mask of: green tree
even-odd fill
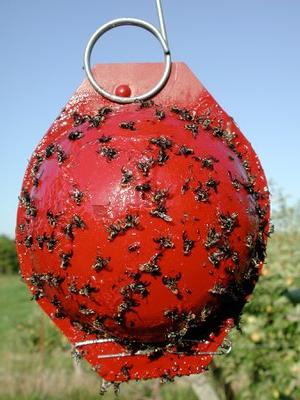
[[[4,235],[0,235],[0,273],[9,274],[13,273],[17,273],[19,269],[19,265],[16,251],[15,242],[15,241]]]

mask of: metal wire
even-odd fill
[[[104,97],[114,102],[125,104],[148,99],[152,97],[160,91],[164,87],[168,80],[170,75],[172,66],[171,57],[167,36],[161,0],[156,0],[157,11],[160,27],[160,31],[154,26],[148,22],[140,19],[132,18],[121,18],[113,20],[101,26],[91,37],[86,47],[84,55],[84,68],[88,79],[95,90]],[[91,54],[94,46],[97,41],[103,34],[112,29],[121,26],[126,26],[136,26],[145,29],[154,35],[158,40],[163,48],[164,54],[165,66],[163,74],[159,82],[150,90],[142,95],[130,97],[122,97],[114,95],[102,88],[94,78],[91,68]]]
[[[225,339],[219,348],[219,350],[214,352],[212,351],[195,351],[190,354],[186,354],[183,352],[178,352],[170,350],[166,350],[166,354],[187,355],[192,355],[190,356],[201,355],[205,356],[208,355],[227,355],[231,352],[232,348],[232,343],[227,339]],[[100,359],[115,358],[122,357],[139,356],[148,355],[152,352],[145,350],[141,350],[134,353],[122,352],[122,353],[98,355],[99,360]],[[93,340],[89,340],[75,343],[74,347],[77,348],[95,344],[102,344],[114,342],[116,341],[113,339],[97,339]],[[186,343],[199,343],[199,341],[193,340],[187,340]]]

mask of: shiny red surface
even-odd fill
[[[115,95],[121,97],[130,97],[131,95],[131,90],[129,86],[124,84],[116,87],[115,91]]]
[[[79,341],[94,339],[96,335],[84,332],[74,323],[89,324],[98,316],[104,316],[103,337],[111,337],[151,344],[164,341],[167,333],[178,328],[178,324],[165,315],[166,311],[176,309],[179,313],[192,314],[198,319],[207,303],[218,306],[220,300],[210,292],[217,284],[228,285],[233,278],[226,271],[231,269],[237,282],[249,267],[249,251],[246,242],[248,236],[257,237],[261,221],[257,214],[257,200],[242,186],[238,191],[232,184],[233,178],[245,184],[248,179],[246,161],[255,179],[254,189],[265,195],[259,201],[260,208],[266,208],[265,221],[269,218],[267,187],[265,177],[254,151],[233,121],[199,83],[197,101],[195,94],[195,86],[189,70],[180,64],[181,78],[173,74],[165,90],[154,100],[160,106],[142,107],[137,104],[122,106],[113,105],[86,89],[86,83],[80,88],[42,140],[32,157],[26,172],[22,189],[27,191],[37,212],[37,216],[28,216],[24,203],[19,206],[17,221],[17,244],[23,277],[34,294],[36,289],[30,280],[33,274],[53,274],[64,279],[58,287],[47,285],[43,286],[44,297],[37,301],[74,345]],[[99,359],[99,355],[126,351],[121,343],[85,345],[83,354],[106,380],[117,381],[156,377],[164,375],[172,376],[201,372],[211,360],[211,356],[165,354],[156,360],[150,360],[146,355],[139,356]],[[221,260],[217,267],[209,259],[214,250],[205,246],[209,230],[213,227],[222,234],[220,216],[237,214],[237,224],[227,237],[230,248],[240,256],[238,266],[231,257]],[[226,132],[235,134],[233,141],[239,155],[230,148],[226,142],[200,126],[195,137],[180,116],[169,109],[175,104],[197,115],[208,114],[213,126],[220,124]],[[132,283],[136,272],[148,291],[147,296],[133,293],[135,304],[123,314],[124,320],[121,325],[116,317],[124,300],[123,288]],[[94,115],[106,104],[114,109],[99,126],[93,127],[88,120],[74,128],[74,113]],[[226,324],[227,315],[222,327],[217,327],[211,338],[195,346],[194,351],[215,351],[222,342],[229,328]],[[137,216],[138,224],[119,233],[115,238],[110,238],[110,225],[122,226],[128,215]],[[166,218],[152,216],[156,207],[155,196],[159,190],[167,194],[164,201]],[[158,161],[160,148],[154,141],[162,137],[168,138],[172,144],[164,153],[169,157],[161,165]],[[39,164],[37,173],[31,172],[39,158],[53,142],[57,150]],[[158,255],[156,262],[160,270],[156,276],[145,271],[143,266]],[[178,95],[185,85],[193,92],[190,104],[182,103]],[[137,164],[150,158],[154,160],[147,177]],[[171,248],[160,249],[156,239],[165,236],[173,242]],[[53,297],[58,300],[65,314],[65,319],[56,318]],[[54,248],[49,250],[47,240],[41,249],[36,237],[54,238]],[[97,257],[110,261],[98,272],[94,267]],[[197,190],[208,190],[208,201],[197,201]],[[184,237],[193,241],[192,250],[184,254]],[[138,186],[148,182],[152,189],[143,193],[137,190]],[[176,287],[172,289],[164,282],[166,278],[176,278]],[[62,267],[62,254],[71,254],[68,266]],[[55,226],[50,224],[46,214],[50,212],[57,217]],[[94,290],[87,296],[79,291],[88,284]],[[128,183],[122,183],[125,171],[130,171],[132,177]],[[59,164],[57,149],[64,152],[66,159]],[[203,167],[204,159],[213,159],[213,167]],[[78,227],[74,222],[75,215],[82,219],[84,226]],[[134,130],[124,129],[121,125],[132,121]],[[192,154],[180,154],[183,145],[192,150]],[[71,141],[69,135],[80,131],[80,138]],[[159,119],[155,111],[164,109],[165,118]],[[77,203],[73,197],[77,190],[83,195]],[[216,182],[216,189],[205,185],[210,179]],[[26,246],[27,236],[32,236],[32,245]],[[33,176],[38,178],[38,186],[33,186]],[[71,284],[76,285],[77,293],[70,291]],[[116,150],[109,159],[107,150]],[[140,65],[135,69],[140,73],[144,68]],[[71,224],[71,235],[65,228]],[[112,137],[106,143],[102,137]],[[124,375],[124,365],[130,373]],[[189,189],[183,190],[185,183]]]

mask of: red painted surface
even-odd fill
[[[17,219],[17,244],[23,277],[43,309],[73,344],[98,338],[113,338],[114,342],[101,343],[80,347],[84,356],[106,380],[113,381],[182,375],[201,372],[212,359],[212,355],[197,355],[197,352],[213,352],[217,350],[253,288],[260,272],[268,229],[269,207],[266,180],[258,159],[251,146],[229,116],[225,113],[184,64],[174,64],[171,77],[166,87],[154,100],[156,105],[147,104],[119,105],[113,104],[96,94],[85,80],[37,147],[25,173]],[[129,84],[133,95],[149,90],[163,66],[157,64],[131,64],[123,65],[96,66],[95,77],[108,90],[114,91],[118,77]],[[123,357],[101,358],[108,354],[128,353],[128,343],[136,343],[136,350],[143,349],[142,343],[151,348],[152,355],[134,355]],[[189,353],[180,347],[180,339],[172,337],[173,333],[198,340]],[[208,240],[213,228],[218,238]],[[162,356],[155,358],[153,350],[162,351]],[[169,242],[163,247],[161,237],[167,238]],[[112,107],[111,112],[105,113],[104,106]],[[169,350],[184,354],[169,354]],[[213,315],[206,316],[209,308]]]

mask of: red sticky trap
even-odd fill
[[[269,198],[266,179],[256,154],[231,117],[225,113],[184,63],[174,63],[167,85],[151,100],[125,105],[112,103],[97,94],[86,79],[82,84],[36,148],[26,171],[21,193],[17,219],[17,245],[23,278],[40,306],[67,337],[80,354],[87,359],[105,380],[119,382],[131,379],[166,378],[203,372],[215,354],[224,354],[230,349],[223,342],[228,330],[237,322],[242,309],[257,282],[264,258],[269,225]],[[96,65],[94,72],[95,77],[111,93],[130,93],[134,96],[149,90],[157,80],[163,68],[161,64]]]

